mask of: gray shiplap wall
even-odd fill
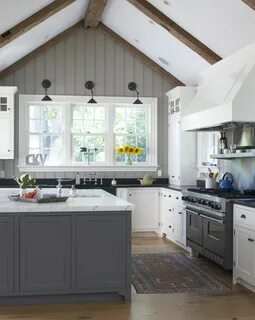
[[[163,171],[163,176],[167,176],[167,106],[167,99],[164,93],[171,89],[171,85],[166,81],[162,77],[140,61],[121,46],[113,42],[108,36],[104,35],[101,31],[89,29],[85,30],[77,26],[77,30],[70,35],[63,41],[37,57],[15,72],[0,80],[0,85],[14,85],[18,87],[18,94],[42,94],[43,92],[41,85],[42,80],[46,78],[52,81],[52,86],[49,91],[49,94],[77,95],[89,94],[85,91],[84,84],[86,80],[94,80],[96,84],[95,95],[106,96],[133,96],[133,93],[128,90],[127,86],[130,81],[136,81],[143,97],[158,97],[158,160],[160,167]],[[15,139],[15,160],[0,160],[0,169],[5,171],[5,176],[8,177],[19,174],[17,167],[18,161],[18,100],[16,96],[16,107],[15,122],[16,126]],[[145,173],[124,173],[104,173],[104,177],[140,177]],[[73,176],[73,173],[43,173],[34,175],[37,177],[52,177],[61,176],[66,177]]]

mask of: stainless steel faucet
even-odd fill
[[[73,179],[74,178],[68,179],[57,178],[57,181],[58,183],[56,187],[57,188],[58,196],[61,197],[62,193],[62,186],[63,188],[62,182],[69,182],[75,180]]]

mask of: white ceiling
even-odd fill
[[[223,58],[251,43],[255,42],[255,12],[240,0],[147,0]],[[206,61],[175,38],[163,28],[155,23],[133,6],[126,0],[108,0],[102,19],[103,23],[137,48],[177,78],[188,85],[194,85],[198,82],[199,74],[210,66]],[[0,49],[0,71],[6,68],[83,18],[89,0],[76,0],[76,1],[7,45]],[[6,31],[53,1],[54,0],[0,0],[0,34]]]
[[[198,83],[199,74],[210,66],[206,61],[179,41],[163,28],[159,26],[138,10],[126,0],[108,0],[108,2],[102,18],[102,22],[126,40],[135,46],[141,51],[148,56],[165,69],[171,73],[177,78],[186,84],[192,85]],[[158,59],[161,57],[169,63],[167,66]]]
[[[0,34],[1,34],[8,30],[12,27],[19,23],[33,14],[49,4],[54,0],[0,0]]]
[[[76,0],[76,1],[30,30],[0,49],[0,71],[4,69],[20,59],[46,42],[60,33],[72,26],[78,22],[84,17],[85,11],[87,5],[87,1],[81,0]],[[28,1],[32,2],[31,0]]]
[[[146,0],[149,2],[182,27],[189,32],[219,55],[225,57],[246,46],[255,41],[255,11],[240,0]]]

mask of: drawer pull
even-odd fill
[[[168,195],[168,197],[171,197],[171,195]]]
[[[166,195],[163,196],[166,197]]]
[[[183,212],[179,212],[180,216],[182,213]]]
[[[253,242],[254,242],[254,239],[250,238],[248,238],[248,241]]]
[[[241,218],[246,219],[246,215],[244,213],[243,215],[242,213]]]
[[[175,178],[175,176],[171,176],[171,178]]]

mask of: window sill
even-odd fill
[[[20,172],[64,172],[89,172],[93,171],[100,172],[124,172],[122,171],[138,172],[151,171],[149,172],[155,171],[158,169],[158,165],[132,165],[110,166],[98,166],[93,165],[89,166],[75,165],[69,165],[49,166],[23,165],[19,165],[18,167]]]

